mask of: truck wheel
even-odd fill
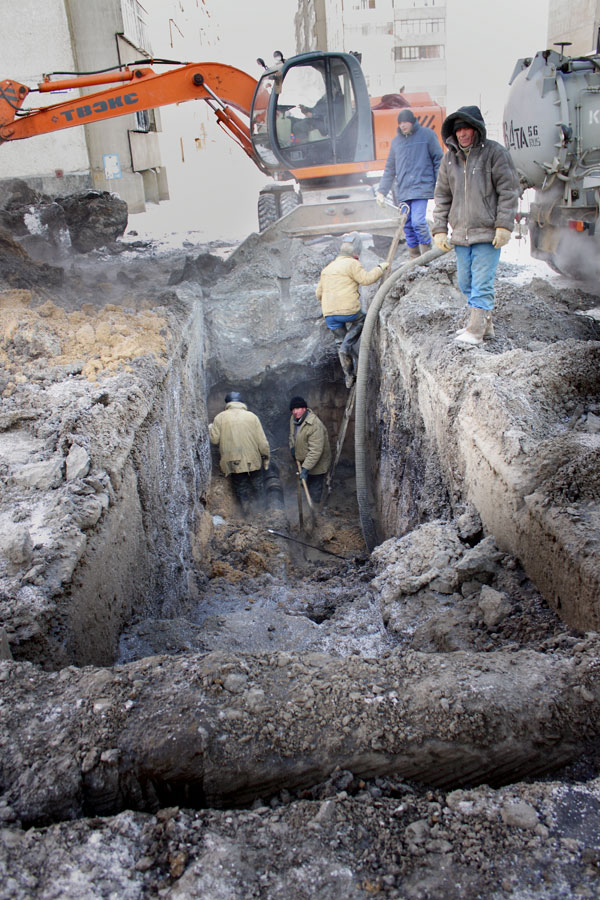
[[[275,194],[271,192],[260,192],[258,200],[258,216],[259,232],[263,232],[279,218],[277,198]]]

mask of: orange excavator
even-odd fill
[[[396,229],[399,214],[393,205],[381,210],[375,202],[374,191],[396,132],[398,109],[410,106],[420,123],[434,129],[441,143],[441,125],[446,112],[425,93],[388,95],[370,99],[360,64],[354,55],[338,52],[306,52],[264,69],[259,81],[232,66],[215,63],[182,63],[161,73],[148,66],[162,61],[147,60],[107,71],[82,74],[67,78],[48,75],[33,89],[11,80],[0,81],[0,144],[188,100],[202,99],[210,105],[220,126],[235,140],[258,168],[274,180],[259,194],[258,207],[260,232],[276,224],[287,235],[314,235],[354,230],[387,233]],[[111,86],[48,106],[23,108],[26,98],[36,91],[46,93],[98,86]]]

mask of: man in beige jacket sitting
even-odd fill
[[[270,448],[259,418],[248,410],[239,392],[230,392],[225,397],[226,409],[218,414],[209,426],[209,435],[211,443],[219,446],[220,456],[220,467],[225,476],[230,476],[234,492],[244,513],[248,512],[253,501],[262,506],[263,494],[263,471],[269,468]]]
[[[338,354],[345,376],[346,387],[350,389],[355,379],[359,340],[365,317],[361,307],[359,286],[372,284],[381,278],[388,265],[386,261],[367,272],[359,261],[362,244],[360,234],[353,232],[343,236],[338,256],[322,270],[316,290],[316,296],[321,301],[322,311],[328,328],[333,331],[338,350]]]

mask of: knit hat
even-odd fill
[[[295,396],[291,398],[289,407],[290,411],[297,408],[309,408],[304,398],[299,396]]]
[[[360,234],[357,232],[352,232],[343,235],[339,253],[346,256],[354,256],[358,257],[360,255],[362,248],[362,240]]]
[[[410,109],[402,109],[398,115],[397,119],[398,123],[405,122],[409,122],[414,124],[417,121],[416,118]]]
[[[234,391],[230,391],[232,392],[227,393],[225,397],[225,403],[234,402],[243,402],[241,393]]]
[[[473,126],[465,121],[460,119],[454,121],[453,126],[453,130],[455,134],[459,130],[465,128],[473,128]]]

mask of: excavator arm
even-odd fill
[[[257,82],[249,75],[231,66],[215,63],[193,63],[159,73],[148,67],[129,66],[109,72],[97,73],[58,80],[47,77],[34,90],[11,80],[0,81],[0,143],[17,140],[81,125],[89,124],[151,108],[202,98],[211,106],[220,126],[241,146],[244,151],[261,170],[266,170],[251,141],[249,126],[239,117],[232,107],[249,118],[253,96]],[[26,98],[34,91],[45,93],[115,83],[120,83],[102,90],[51,105],[23,110],[22,106]]]
[[[372,103],[359,62],[352,53],[313,51],[278,61],[276,65],[264,69],[259,81],[232,66],[216,63],[177,63],[165,60],[147,60],[149,65],[166,64],[171,68],[159,74],[147,66],[145,60],[109,70],[59,78],[65,72],[47,76],[34,90],[12,80],[0,81],[0,143],[16,140],[199,98],[208,103],[224,131],[237,142],[258,169],[273,179],[260,193],[258,204],[259,229],[263,231],[281,221],[281,231],[295,235],[318,235],[356,230],[396,234],[398,213],[397,207],[380,209],[375,200],[373,186],[378,170],[382,170],[397,129],[397,108],[411,105],[419,121],[438,130],[446,113],[427,95],[387,95]],[[85,88],[88,93],[44,107],[23,109],[24,100],[34,92],[43,93]]]

